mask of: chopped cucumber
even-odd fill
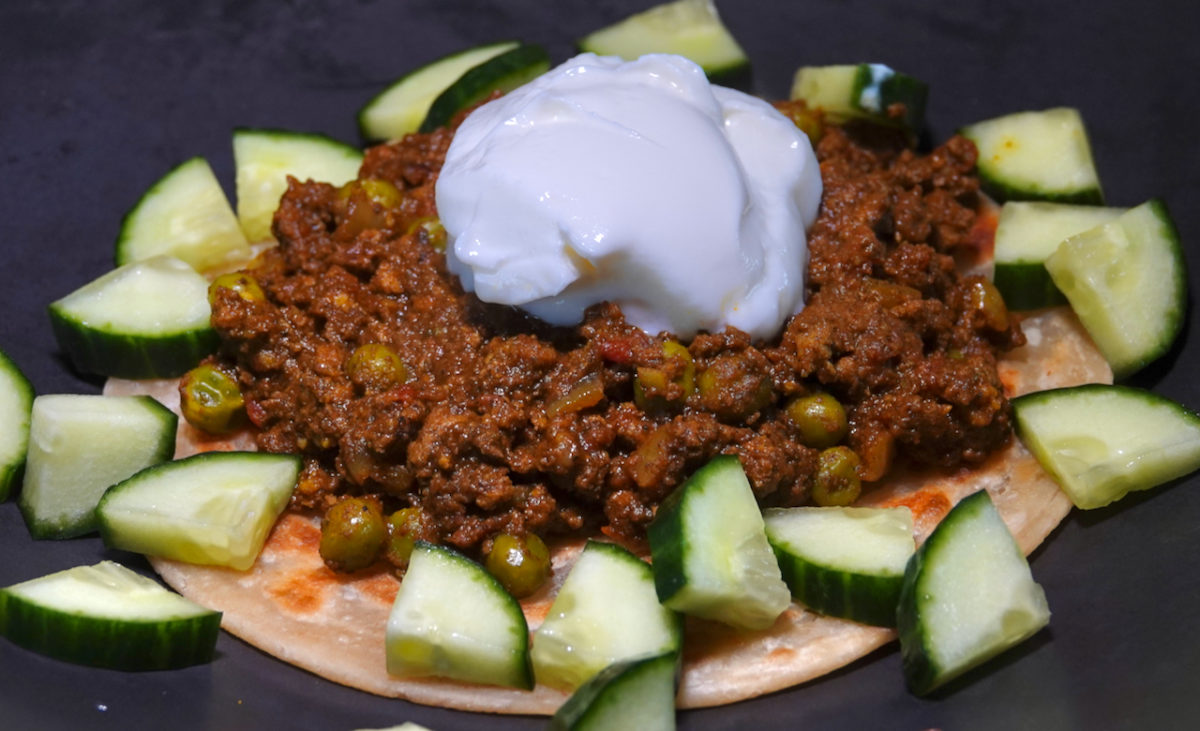
[[[222,616],[166,589],[154,581],[109,560],[95,565],[76,567],[0,589],[0,634],[27,649],[68,662],[129,671],[171,669],[209,662],[213,656]]]
[[[910,690],[923,695],[1028,638],[1048,623],[1050,614],[1042,588],[1033,580],[1028,564],[987,492],[982,490],[964,498],[944,518],[909,561],[897,611],[898,626],[904,671]]]
[[[1162,396],[1144,390],[1120,386],[1093,384],[1031,393],[1012,400],[1019,437],[1079,508],[1087,509],[1105,506],[1133,491],[1149,489],[1200,468],[1200,416]]]
[[[530,689],[532,685],[528,648],[528,628],[520,605],[482,566],[449,549],[418,540],[390,613],[386,631],[387,672],[402,676],[437,676],[468,682]]]
[[[361,134],[365,139],[378,141],[399,139],[408,134],[416,131],[427,114],[434,99],[468,70],[502,53],[517,48],[517,41],[506,41],[471,48],[448,55],[410,72],[390,85],[365,105],[359,113],[358,120]]]
[[[5,426],[0,432],[0,501],[7,500],[13,485],[17,483],[23,473],[26,456],[34,391],[30,382],[16,365],[4,352],[0,350],[0,420]]]
[[[763,519],[739,460],[733,455],[718,456],[696,472],[661,504],[648,530],[657,595],[666,607],[749,630],[769,628],[792,601],[765,533]]]
[[[617,662],[603,669],[572,694],[553,716],[548,727],[552,731],[625,731],[631,729],[642,731],[672,731],[675,727],[675,704],[679,659],[678,653],[672,652]]]
[[[182,260],[159,256],[125,265],[102,276],[50,305],[49,313],[53,330],[59,345],[78,370],[108,376],[135,379],[173,377],[182,374],[216,349],[220,339],[210,325],[211,312],[207,296],[208,281]]]
[[[1010,201],[1002,205],[995,235],[994,258],[994,282],[1010,309],[1027,310],[1066,304],[1067,300],[1054,284],[1045,267],[1045,261],[1058,247],[1063,240],[1116,218],[1128,209],[1043,202]]]
[[[125,217],[115,248],[115,264],[120,266],[158,256],[167,255],[183,260],[198,271],[224,268],[242,263],[252,257],[251,250],[228,201],[208,162],[198,157],[186,161],[169,172],[149,189]]]
[[[897,603],[907,562],[915,549],[912,513],[906,508],[872,508],[821,507],[817,508],[775,508],[763,512],[767,536],[777,556],[783,575],[795,598],[819,612],[868,624],[895,627]]]
[[[791,100],[803,100],[809,108],[821,109],[831,120],[841,122],[862,118],[878,124],[901,127],[914,136],[919,134],[923,125],[928,88],[925,82],[896,71],[884,64],[855,64],[814,67],[801,67],[795,74],[790,95]],[[903,114],[893,116],[896,105],[903,105]]]
[[[747,72],[750,66],[748,57],[721,20],[712,0],[677,0],[653,7],[586,36],[578,42],[580,50],[606,56],[617,56],[630,61],[651,53],[679,54],[699,65],[710,79],[718,82],[734,78]]]
[[[1103,204],[1103,195],[1083,121],[1078,111],[1072,108],[1055,108],[1042,111],[1021,112],[976,123],[962,129],[961,133],[973,141],[978,149],[978,173],[984,189],[999,200],[1043,200],[1067,203]]]
[[[237,129],[233,135],[233,148],[236,172],[237,217],[247,240],[255,243],[272,239],[271,223],[281,197],[287,191],[287,175],[302,181],[312,180],[339,185],[356,178],[363,158],[360,150],[322,135],[275,130]]]
[[[544,621],[534,635],[531,657],[537,682],[561,688],[574,689],[614,662],[648,654],[679,651],[682,633],[679,616],[659,604],[650,567],[625,549],[613,544],[589,541],[562,585]]]
[[[102,538],[109,547],[192,563],[221,565],[244,571],[253,565],[273,524],[287,505],[299,475],[301,460],[297,456],[254,452],[209,452],[151,467],[108,489],[97,508]]]
[[[523,44],[501,53],[471,68],[438,95],[418,129],[419,132],[426,133],[449,124],[456,114],[483,101],[494,91],[509,92],[546,72],[550,66],[549,56],[542,47],[531,44]]]
[[[67,538],[97,530],[96,506],[106,489],[145,468],[173,458],[178,416],[149,396],[110,397],[94,395],[44,395],[36,398],[33,405],[27,468],[19,505],[33,538]]]
[[[1115,220],[1066,239],[1044,263],[1055,284],[1064,294],[1118,379],[1126,377],[1166,353],[1181,330],[1187,307],[1186,275],[1179,235],[1163,201],[1153,199],[1126,212]]]

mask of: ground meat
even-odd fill
[[[979,243],[973,229],[978,192],[972,143],[957,137],[925,156],[892,140],[832,127],[817,147],[825,189],[822,210],[811,234],[808,303],[774,342],[755,342],[738,330],[700,334],[688,345],[631,327],[613,304],[594,305],[578,328],[552,328],[509,308],[481,303],[447,273],[436,229],[418,225],[436,215],[432,189],[453,130],[445,129],[368,150],[359,180],[341,188],[291,180],[273,224],[279,247],[266,251],[251,271],[267,297],[249,300],[228,289],[217,290],[212,320],[224,343],[218,357],[236,370],[262,450],[304,454],[305,469],[293,500],[298,507],[323,509],[344,494],[377,495],[389,509],[417,505],[429,515],[437,539],[467,549],[479,548],[499,532],[550,534],[598,530],[626,543],[640,542],[658,504],[696,468],[719,453],[738,454],[763,505],[798,505],[807,502],[820,451],[805,444],[785,410],[789,399],[823,389],[844,404],[850,425],[845,442],[860,454],[864,480],[882,479],[896,458],[948,467],[976,463],[1010,439],[1010,413],[995,371],[995,351],[1022,343],[1018,322],[993,306],[982,280],[958,277],[954,256]],[[399,371],[364,375],[347,364],[364,345],[383,345],[403,363]]]

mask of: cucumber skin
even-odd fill
[[[1105,204],[1102,188],[1094,187],[1058,193],[1043,191],[1032,191],[1027,188],[1010,184],[1003,179],[982,168],[977,168],[977,173],[983,190],[998,201],[1041,201],[1057,203],[1100,206]]]
[[[140,622],[49,613],[43,608],[6,590],[0,590],[0,634],[26,649],[64,661],[91,666],[130,671],[175,669],[209,662],[213,659],[222,614],[215,611],[199,616],[163,621]]]
[[[24,419],[19,422],[10,422],[5,428],[21,430],[21,435],[17,441],[18,453],[11,462],[0,464],[0,502],[7,500],[14,484],[18,484],[23,475],[34,392],[32,384],[24,374],[4,352],[0,350],[0,387],[8,387],[16,390],[23,405]]]
[[[97,507],[97,516],[99,532],[106,547],[143,553],[142,545],[132,545],[121,538],[122,527],[114,526],[104,513],[105,504],[112,499],[117,499],[121,492],[130,487],[138,488],[143,479],[149,478],[153,481],[155,473],[165,470],[185,469],[179,465],[200,463],[211,460],[223,460],[237,458],[258,459],[264,457],[275,459],[289,459],[294,465],[297,480],[302,468],[302,458],[298,455],[291,455],[260,452],[213,451],[195,454],[185,458],[152,466],[109,488],[101,499]],[[195,563],[187,558],[174,555],[163,555],[164,558]],[[290,492],[288,499],[282,500],[275,519],[286,507],[290,497]],[[252,561],[244,567],[230,566],[236,570],[248,570],[257,558],[257,553]],[[263,537],[264,542],[269,533],[269,528]]]
[[[558,710],[548,724],[548,731],[590,731],[608,706],[622,706],[623,712],[628,704],[623,704],[620,689],[627,684],[641,684],[644,676],[669,671],[673,674],[674,688],[678,688],[681,658],[678,651],[651,656],[615,662],[599,672],[578,688]],[[651,731],[646,724],[647,719],[636,715],[636,709],[631,709],[621,720],[627,722],[627,728]],[[670,703],[674,714],[674,693]]]
[[[956,504],[909,560],[900,594],[896,615],[898,633],[900,638],[903,670],[909,689],[917,695],[924,695],[996,656],[982,655],[971,665],[960,668],[948,675],[945,670],[934,662],[929,638],[919,617],[918,604],[924,591],[921,580],[931,555],[940,552],[942,544],[952,540],[954,530],[941,530],[942,525],[950,527],[964,515],[994,508],[989,494],[983,489],[964,498]]]
[[[1010,310],[1025,311],[1068,304],[1067,299],[1057,287],[1041,262],[1015,262],[1004,264],[996,264],[993,279],[993,283],[1001,294]]]
[[[422,74],[430,74],[430,70],[443,63],[451,61],[471,52],[508,46],[500,52],[517,47],[517,41],[502,41],[475,47],[441,57],[396,79],[365,104],[358,113],[357,120],[360,135],[364,140],[380,142],[388,140],[391,135],[384,133],[379,124],[372,124],[370,114],[373,108],[384,101],[386,97],[396,89],[408,83]],[[405,130],[399,137],[417,131],[416,126]],[[448,83],[454,83],[452,78]],[[416,125],[421,123],[417,120]]]
[[[684,519],[684,511],[681,506],[685,491],[680,485],[656,509],[655,518],[648,527],[647,532],[654,559],[653,572],[655,587],[660,603],[665,603],[687,585],[686,556],[689,547]]]
[[[909,689],[917,695],[925,695],[950,678],[943,677],[943,669],[933,662],[928,637],[918,616],[918,605],[923,590],[919,585],[931,553],[936,553],[940,545],[948,540],[952,531],[940,531],[936,528],[916,551],[907,564],[896,612],[896,624],[901,643],[902,667]],[[991,501],[986,491],[979,491],[961,500],[942,520],[938,527],[953,516],[969,512],[978,512],[981,500]]]
[[[550,69],[549,55],[542,47],[532,44],[524,44],[500,54],[469,70],[434,100],[425,118],[418,129],[419,133],[429,133],[450,123],[457,113],[483,100],[494,90],[511,91]]]
[[[464,566],[471,574],[471,579],[487,585],[506,606],[509,615],[517,620],[524,631],[521,633],[522,641],[517,650],[521,656],[514,667],[509,668],[512,674],[508,677],[503,679],[460,676],[446,676],[451,678],[467,682],[498,685],[532,691],[535,683],[531,657],[528,627],[524,613],[519,603],[503,586],[496,578],[479,564],[450,548],[420,540],[414,542],[414,550],[436,554],[444,560]],[[389,659],[388,673],[392,673],[391,660]],[[428,675],[428,673],[420,672],[415,676]],[[428,668],[418,668],[423,671]]]
[[[48,308],[51,324],[56,340],[75,368],[81,372],[128,379],[170,378],[182,375],[218,349],[220,340],[215,330],[209,327],[186,331],[165,336],[120,335],[91,329],[79,323],[52,304]]]
[[[894,628],[897,623],[895,608],[898,604],[904,575],[895,576],[854,574],[835,570],[806,561],[772,545],[784,579],[795,598],[813,610],[831,616],[843,618],[869,625]],[[847,600],[854,596],[870,596],[871,600],[861,603]]]
[[[1045,453],[1040,440],[1032,437],[1030,425],[1022,415],[1023,406],[1074,394],[1086,399],[1088,393],[1126,394],[1134,398],[1150,400],[1174,407],[1181,417],[1193,421],[1200,429],[1200,415],[1183,405],[1150,391],[1134,387],[1116,384],[1085,384],[1077,386],[1063,387],[1030,393],[1012,399],[1016,435],[1035,457],[1040,465],[1048,472],[1061,487],[1064,483],[1050,456]],[[1131,492],[1150,489],[1166,483],[1157,482],[1130,489],[1126,492],[1103,502],[1084,500],[1075,490],[1063,489],[1077,509],[1089,510],[1104,507],[1120,500]],[[1168,479],[1167,482],[1191,474],[1189,470]]]
[[[1187,270],[1180,236],[1176,225],[1165,202],[1159,198],[1151,198],[1142,206],[1148,206],[1163,229],[1164,237],[1169,241],[1171,248],[1171,256],[1174,262],[1174,274],[1169,284],[1177,293],[1175,305],[1166,315],[1167,326],[1163,331],[1157,345],[1132,361],[1113,362],[1108,352],[1097,343],[1114,372],[1114,379],[1121,380],[1127,378],[1167,353],[1170,349],[1182,330],[1187,312]]]
[[[54,539],[66,539],[99,531],[99,520],[95,510],[83,521],[70,524],[37,519],[33,513],[34,509],[25,502],[25,492],[18,504],[30,534],[35,540]],[[148,394],[129,397],[145,402],[149,410],[155,411],[165,423],[160,441],[156,446],[154,460],[147,468],[170,460],[174,457],[176,445],[176,434],[179,417]]]

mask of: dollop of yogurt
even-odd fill
[[[470,114],[457,131],[436,185],[436,205],[452,245],[447,248],[448,268],[483,301],[517,306],[554,325],[577,325],[588,306],[606,300],[619,305],[628,321],[648,332],[669,331],[682,338],[732,325],[758,338],[775,337],[788,317],[802,308],[807,258],[806,232],[815,220],[822,191],[818,164],[807,137],[766,101],[709,83],[700,67],[679,56],[649,55],[632,62],[584,53]]]

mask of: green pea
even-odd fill
[[[256,279],[251,275],[245,272],[231,272],[217,276],[210,285],[208,291],[208,299],[211,305],[215,305],[218,289],[229,289],[247,301],[265,301],[265,295]]]
[[[448,235],[440,219],[436,217],[422,217],[413,222],[407,229],[406,234],[415,235],[437,251],[442,252],[446,249]]]
[[[507,533],[497,535],[485,561],[486,568],[514,597],[521,598],[531,595],[547,580],[550,574],[550,558],[548,549],[543,541],[535,534],[527,534],[523,539]]]
[[[811,493],[814,503],[822,507],[850,505],[861,494],[861,480],[858,474],[860,459],[854,451],[845,446],[836,446],[822,451],[818,458],[818,467]]]
[[[393,512],[387,519],[387,530],[388,536],[384,551],[388,561],[399,568],[406,568],[416,541],[428,537],[427,518],[420,508],[410,507]]]
[[[369,497],[344,497],[327,510],[322,521],[319,553],[329,568],[341,572],[351,572],[368,567],[375,562],[384,546],[387,535],[387,531],[379,502]]]
[[[819,392],[809,395],[796,397],[789,401],[785,409],[787,415],[800,432],[803,444],[816,449],[824,449],[838,444],[848,433],[849,425],[845,410],[841,403],[830,394],[823,392]]]
[[[357,384],[378,390],[385,390],[404,383],[410,378],[407,367],[396,352],[388,346],[380,343],[372,343],[359,346],[346,361],[345,370],[348,377]]]
[[[204,363],[189,371],[182,377],[179,388],[181,412],[187,422],[196,428],[211,434],[223,434],[231,432],[244,424],[245,420],[244,400],[237,383],[233,377],[211,364]]]

